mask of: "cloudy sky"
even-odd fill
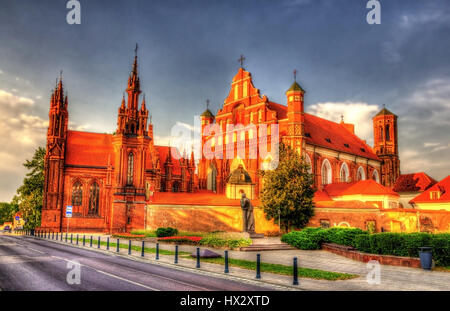
[[[33,155],[34,148],[45,145],[50,92],[61,69],[69,96],[70,128],[101,132],[114,132],[116,124],[116,115],[131,67],[135,43],[139,43],[141,87],[147,97],[147,105],[153,118],[157,143],[167,143],[171,128],[177,122],[194,125],[194,116],[205,110],[205,99],[210,98],[212,110],[217,111],[228,93],[231,79],[238,69],[238,57],[243,53],[246,58],[244,67],[252,73],[254,84],[273,101],[285,104],[284,92],[292,82],[292,69],[298,69],[297,80],[307,92],[305,98],[307,111],[337,122],[342,114],[347,122],[355,122],[357,134],[373,143],[371,117],[384,105],[399,116],[400,155],[402,173],[424,171],[439,180],[450,174],[450,3],[445,0],[411,1],[381,0],[381,25],[369,25],[366,21],[366,0],[290,0],[280,1],[250,0],[191,1],[99,0],[81,0],[81,25],[69,25],[66,21],[66,0],[0,0],[0,197],[0,201],[9,201],[22,181],[25,171],[21,164]]]

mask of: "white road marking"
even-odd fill
[[[80,266],[89,268],[99,273],[118,279],[135,285],[154,291],[159,291],[161,290],[136,282],[132,281],[128,279],[103,271],[97,269],[87,265],[79,263],[76,264],[80,264]],[[76,263],[74,261],[60,257],[56,256],[51,256],[51,257],[69,262],[74,263]]]
[[[36,252],[43,254],[44,254],[46,253],[39,250],[29,247],[27,248],[29,249]]]

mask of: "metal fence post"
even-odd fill
[[[131,240],[129,240],[128,251],[128,255],[131,255]]]
[[[175,245],[175,256],[174,263],[177,264],[178,262],[178,245]]]
[[[73,244],[73,235],[71,232],[70,243]]]
[[[156,258],[154,259],[159,260],[159,243],[156,243]]]
[[[107,239],[107,248],[105,249],[109,250],[109,242],[110,238],[108,236]]]
[[[197,247],[196,251],[196,255],[197,259],[196,257],[197,261],[196,264],[196,268],[200,268],[200,248]]]
[[[225,266],[224,273],[229,273],[228,255],[228,250],[225,250],[224,252],[225,262]]]
[[[91,234],[90,239],[90,245],[91,249],[92,247],[93,243],[92,245],[93,241],[93,237]]]
[[[79,245],[79,234],[77,234],[76,239],[76,245]]]
[[[294,257],[293,260],[293,285],[299,285],[298,278],[298,266],[297,257]]]
[[[83,248],[85,245],[85,235],[83,235]]]
[[[145,241],[142,241],[141,252],[141,257],[144,257],[145,255]]]
[[[260,279],[261,277],[260,269],[261,261],[260,263],[261,259],[261,255],[259,254],[257,254],[257,259],[256,274],[256,279]]]
[[[101,237],[99,235],[98,240],[97,248],[100,248],[101,241]]]
[[[116,252],[119,252],[119,247],[120,243],[119,245],[120,241],[118,238],[117,241]]]

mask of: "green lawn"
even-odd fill
[[[305,278],[331,280],[345,280],[358,277],[358,275],[334,272],[308,268],[300,267],[298,269],[298,276]],[[265,272],[291,276],[293,275],[293,270],[292,266],[277,264],[266,263],[262,262],[261,265],[261,272]],[[229,258],[229,266],[242,268],[250,270],[256,270],[256,261],[245,260]],[[224,265],[224,257],[219,258],[202,258],[200,261]],[[179,251],[180,258],[195,260],[195,258],[190,256],[190,252]],[[109,248],[110,251],[115,251],[117,246],[116,239],[110,239]],[[175,255],[174,251],[159,249],[159,255]],[[149,253],[156,254],[156,248],[145,247],[145,253]],[[128,250],[128,244],[119,243],[119,249],[123,249]],[[141,252],[141,246],[132,245],[130,249]],[[100,243],[102,249],[106,249],[107,242],[102,240]],[[98,240],[93,238],[93,248],[97,248],[98,244]],[[87,248],[90,244],[90,238],[87,237],[85,241]],[[79,245],[82,245],[83,238],[79,238]],[[72,244],[76,244],[76,238],[74,238]],[[70,244],[70,236],[68,239],[68,244]]]

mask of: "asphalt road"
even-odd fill
[[[114,291],[118,290],[125,291],[208,291],[212,290],[239,291],[271,290],[267,288],[226,279],[213,277],[149,263],[140,262],[121,257],[78,248],[23,236],[8,236],[0,235],[0,290],[9,291],[91,291],[95,290]],[[81,265],[73,265],[76,261]]]

